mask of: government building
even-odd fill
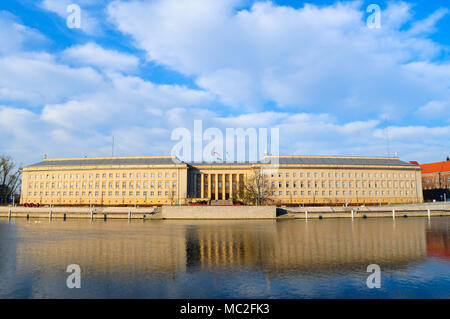
[[[420,166],[405,162],[395,157],[317,156],[269,156],[257,162],[199,162],[185,163],[172,156],[69,158],[59,159],[47,159],[22,169],[21,204],[57,205],[136,206],[180,205],[223,200],[237,200],[249,176],[255,171],[261,171],[265,178],[265,182],[270,191],[272,204],[285,205],[366,205],[397,203],[415,203],[423,201],[421,171]],[[277,163],[277,168],[273,168],[274,159]]]

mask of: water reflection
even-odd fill
[[[423,219],[413,219],[397,224],[394,230],[391,220],[380,219],[368,221],[351,223],[347,220],[319,221],[232,221],[212,222],[173,221],[127,224],[122,222],[90,223],[84,221],[63,223],[57,222],[36,224],[30,223],[20,223],[18,227],[18,235],[21,239],[17,246],[17,267],[23,270],[30,266],[42,268],[49,266],[64,267],[71,263],[77,263],[90,272],[100,271],[105,272],[123,271],[171,275],[188,270],[194,271],[198,268],[237,268],[242,267],[261,268],[268,272],[301,269],[315,270],[353,266],[359,264],[381,263],[394,268],[406,263],[426,258],[427,254],[427,243],[434,243],[432,250],[439,251],[440,243],[448,243],[448,232],[443,234],[442,227],[426,235]]]
[[[150,293],[150,296],[170,296],[170,286],[190,274],[204,275],[208,273],[224,274],[231,276],[242,273],[264,274],[266,280],[289,274],[290,278],[297,276],[335,276],[348,274],[356,269],[365,271],[367,264],[377,263],[385,270],[401,270],[418,263],[422,263],[430,257],[449,258],[449,218],[432,220],[430,228],[426,219],[410,218],[394,222],[390,219],[350,220],[345,219],[325,220],[241,221],[157,221],[128,223],[124,221],[91,222],[87,221],[18,221],[13,225],[4,220],[0,221],[0,283],[7,284],[6,276],[10,276],[13,268],[17,278],[28,278],[36,284],[49,285],[62,292],[63,285],[53,287],[52,282],[65,282],[65,270],[68,264],[80,264],[84,275],[99,282],[104,281],[115,283],[133,283],[131,288],[143,280],[156,282],[165,289],[165,293]],[[11,281],[4,289],[17,289]],[[3,295],[8,297],[8,292],[3,289]],[[216,283],[213,289],[221,289]]]
[[[429,256],[435,257],[443,259],[450,260],[450,219],[446,219],[439,222],[430,223],[428,229],[426,238],[427,254]]]

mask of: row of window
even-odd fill
[[[321,172],[320,174],[317,172],[312,173],[310,172],[305,173],[301,172],[285,172],[287,173],[269,174],[273,178],[277,176],[280,178],[284,177],[289,178],[292,174],[292,177],[303,177],[306,175],[307,178],[312,177],[319,178],[319,174],[321,178],[329,177],[328,178],[336,177],[334,178],[391,178],[391,173],[382,174],[384,173],[368,173],[360,172],[362,173],[354,172],[355,173],[350,172],[346,173],[347,172],[334,172],[336,173],[328,172],[329,173]],[[392,173],[392,178],[406,179],[411,178],[409,179],[414,179],[414,173]],[[268,177],[268,174],[264,173],[264,177]]]
[[[425,178],[427,177],[423,178],[423,183],[432,183],[434,178],[432,177]],[[449,183],[450,181],[450,176],[444,177],[446,176],[442,177],[441,176],[441,181],[444,182],[447,180]]]
[[[379,191],[354,191],[350,190],[348,191],[328,191],[328,196],[326,191],[299,191],[301,192],[293,191],[279,191],[278,192],[273,191],[271,195],[274,196],[278,195],[279,196],[319,196],[320,193],[322,197],[330,196],[328,197],[335,196],[351,196],[349,197],[356,196],[376,196],[380,195],[395,196],[399,195],[402,196],[413,196],[415,191],[406,191],[408,190],[402,191],[403,190],[397,191],[395,190],[391,192],[390,190],[384,191],[385,190]]]
[[[70,179],[74,179],[74,178],[78,179],[83,178],[81,179],[86,179],[87,177],[91,179],[96,178],[115,178],[121,178],[119,177],[126,178],[149,178],[147,177],[155,178],[157,175],[158,179],[163,177],[169,178],[171,175],[173,179],[177,177],[177,173],[172,173],[172,174],[165,172],[160,172],[158,173],[118,173],[112,174],[114,173],[108,173],[110,174],[105,173],[99,174],[101,173],[92,174],[94,173],[86,174],[52,174],[30,175],[30,179]]]
[[[165,191],[164,193],[161,191],[156,192],[152,191],[149,192],[145,191],[144,192],[136,191],[137,192],[130,191],[127,193],[126,191],[118,192],[120,191],[112,192],[113,191],[105,192],[106,191],[101,192],[95,191],[97,192],[33,192],[28,192],[28,196],[42,196],[58,196],[56,197],[65,196],[90,196],[88,197],[95,196],[109,196],[124,197],[128,196],[131,197],[135,196],[137,197],[142,196],[146,197],[147,196],[164,196],[169,196],[170,193],[172,196],[176,196],[176,191],[168,192],[170,191]]]
[[[108,188],[106,182],[101,182],[101,189],[110,188],[123,189],[127,188],[132,189],[135,187],[137,189],[141,188],[141,184],[143,188],[149,188],[147,187],[153,188],[157,187],[158,188],[169,188],[171,184],[174,189],[178,184],[175,182],[141,182],[135,182],[108,182]],[[93,182],[86,183],[86,182],[72,182],[68,183],[35,183],[36,184],[30,183],[28,188],[42,188],[40,189],[49,188],[65,188],[63,189],[71,188],[69,189],[78,188],[85,188],[88,186],[89,190],[93,188],[94,184]],[[98,189],[100,188],[100,182],[95,182],[95,188]]]
[[[320,185],[323,188],[353,188],[353,187],[357,188],[361,187],[364,188],[368,187],[369,188],[391,188],[392,186],[395,188],[415,188],[415,182],[396,182],[398,181],[390,182],[380,182],[368,181],[344,182],[346,181],[338,182],[328,182],[323,181],[321,182],[317,181],[311,182],[313,181],[287,181],[285,182],[270,182],[272,187],[284,188],[282,187],[290,188],[291,186],[294,188],[300,187],[301,188],[307,187],[308,188],[319,188]]]

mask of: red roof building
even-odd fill
[[[445,161],[441,162],[432,163],[424,164],[420,164],[422,176],[422,184],[424,190],[429,189],[450,189],[450,161]]]

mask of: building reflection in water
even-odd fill
[[[313,272],[318,271],[344,271],[349,268],[376,263],[385,268],[400,269],[409,263],[425,260],[428,254],[438,252],[448,257],[449,232],[442,227],[427,231],[427,220],[418,218],[412,218],[393,221],[388,219],[360,220],[351,221],[346,219],[324,220],[246,221],[159,221],[126,223],[122,221],[94,222],[82,221],[52,222],[44,221],[40,223],[22,221],[17,223],[16,268],[24,272],[31,267],[35,269],[64,269],[70,264],[80,264],[84,273],[109,275],[114,274],[144,275],[148,278],[168,278],[187,272],[225,270],[231,268],[263,271],[267,273],[281,273],[285,271]]]
[[[450,219],[433,219],[433,222],[430,221],[429,226],[427,230],[426,237],[427,255],[430,257],[436,257],[441,259],[450,260]]]

